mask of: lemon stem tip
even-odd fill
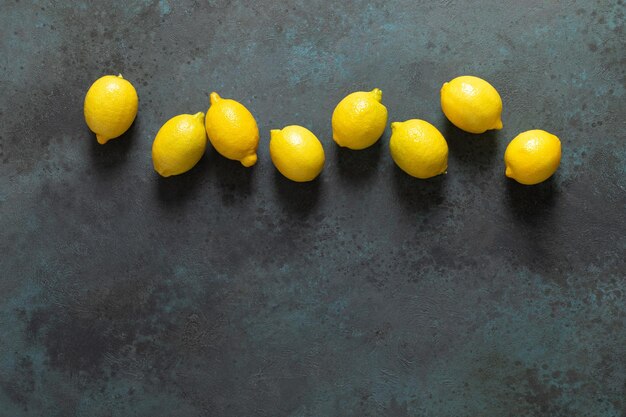
[[[252,154],[247,156],[240,161],[243,166],[246,167],[250,167],[254,165],[257,161],[257,156],[256,154]]]
[[[377,88],[376,88],[371,91],[377,101],[380,102],[382,101],[382,96],[383,94],[381,89]]]
[[[110,139],[102,135],[98,134],[96,134],[96,138],[98,143],[100,144],[104,144]]]
[[[214,104],[221,99],[221,98],[217,92],[212,92],[210,95],[210,103],[213,104]]]

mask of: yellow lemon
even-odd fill
[[[138,106],[138,97],[135,89],[131,83],[124,79],[121,74],[117,76],[109,75],[101,77],[92,84],[85,97],[84,104],[84,117],[88,126],[96,135],[97,140],[101,145],[109,140],[120,136],[127,131],[136,117]]]
[[[356,150],[364,149],[374,144],[381,136],[385,129],[387,121],[387,109],[382,103],[382,91],[377,88],[369,92],[355,92],[350,94],[340,101],[333,112],[332,119],[333,139],[340,146]]]
[[[460,76],[448,82],[444,83],[441,89],[441,106],[444,113],[451,123],[465,131],[477,134],[493,129],[498,130],[503,128],[501,119],[502,107],[502,100],[496,89],[486,81],[480,78],[472,76]]]
[[[214,91],[210,96],[211,107],[207,111],[205,123],[209,140],[218,153],[229,159],[239,161],[247,168],[257,163],[257,151],[259,140],[259,132],[257,124],[253,116],[247,108],[235,100],[222,98]]]
[[[325,157],[324,150],[321,143],[313,133],[304,127],[293,125],[285,127],[281,130],[271,130],[270,149],[270,155],[273,163],[280,173],[289,179],[298,182],[305,182],[313,180],[319,175],[323,168],[325,161]]]
[[[204,113],[200,112],[194,115],[186,114],[177,115],[166,122],[159,130],[154,140],[152,148],[152,155],[154,168],[156,172],[165,177],[181,174],[189,170],[194,167],[204,154],[207,142],[206,134],[203,122],[204,117]]]
[[[506,168],[505,175],[510,178],[514,179],[521,184],[530,185],[537,184],[546,180],[555,173],[560,163],[561,155],[561,143],[558,137],[542,130],[529,130],[518,135],[510,142],[506,149],[504,157]]]
[[[408,174],[417,178],[426,179],[446,172],[448,159],[448,148],[446,140],[434,126],[423,120],[414,119],[403,122],[395,122],[391,124],[392,132],[390,143],[391,156],[397,165]]]

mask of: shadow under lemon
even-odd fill
[[[168,177],[163,177],[153,170],[152,175],[157,176],[157,193],[160,201],[169,205],[180,205],[197,194],[200,183],[208,181],[207,171],[210,163],[205,154],[196,165],[190,170],[182,174]]]
[[[423,212],[435,208],[444,202],[445,196],[446,174],[442,174],[428,179],[421,179],[415,178],[407,174],[394,163],[393,170],[393,185],[395,198],[402,204],[403,208],[410,212],[420,211]]]
[[[559,188],[555,178],[559,171],[545,181],[535,185],[523,185],[510,178],[505,178],[506,184],[506,204],[514,220],[522,223],[525,227],[540,226],[544,223],[549,222],[554,213],[553,210],[558,200]]]
[[[135,137],[139,135],[139,116],[137,116],[127,131],[119,137],[109,140],[104,145],[97,142],[95,134],[89,128],[85,127],[90,143],[90,152],[93,163],[97,171],[104,172],[124,164],[127,160],[128,155],[135,141]]]
[[[382,152],[383,147],[389,143],[389,137],[384,134],[374,145],[362,150],[352,150],[348,148],[338,146],[333,142],[335,158],[338,172],[341,178],[354,185],[359,185],[367,183],[376,172],[378,167]]]
[[[253,188],[253,181],[255,173],[259,168],[260,161],[250,167],[245,167],[238,161],[228,159],[221,155],[213,148],[210,142],[207,145],[207,150],[203,159],[206,159],[209,166],[210,175],[209,176],[217,188],[220,196],[225,205],[230,205],[249,196]]]
[[[502,158],[498,157],[498,140],[500,140],[500,131],[494,130],[489,130],[481,134],[476,134],[468,133],[456,127],[448,120],[444,117],[444,127],[441,132],[448,144],[449,152],[449,159],[455,161],[455,163],[467,165],[475,168],[491,170],[495,164],[502,164]]]
[[[163,177],[155,173],[158,177],[158,192],[160,200],[167,202],[181,202],[196,195],[195,191],[200,183],[209,183],[217,188],[222,201],[226,205],[232,204],[239,199],[247,197],[252,189],[252,182],[255,170],[255,166],[248,168],[242,166],[240,162],[227,159],[221,155],[208,143],[206,152],[197,164],[190,170],[182,174],[169,177]]]
[[[321,176],[325,174],[322,172],[319,176],[312,181],[299,183],[290,180],[283,176],[276,168],[272,166],[274,173],[274,183],[277,196],[281,205],[288,211],[293,214],[300,215],[308,215],[315,209],[319,202],[322,186]]]
[[[569,234],[577,235],[575,230],[568,231],[567,227],[559,217],[557,208],[560,192],[556,178],[552,177],[537,185],[523,185],[510,178],[505,178],[504,205],[508,212],[506,228],[507,244],[512,250],[510,264],[521,266],[559,285],[567,285],[567,271],[571,262],[568,257],[575,252],[575,243],[567,238]]]

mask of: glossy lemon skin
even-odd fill
[[[382,91],[377,88],[368,92],[355,92],[350,94],[340,101],[333,112],[332,119],[333,139],[340,146],[355,150],[361,150],[373,145],[382,135],[386,127],[388,113],[386,108],[382,103]]]
[[[222,98],[214,91],[210,96],[211,105],[207,111],[205,122],[206,132],[211,143],[218,153],[229,159],[239,161],[246,167],[253,166],[257,161],[257,152],[259,141],[259,132],[257,124],[251,112],[240,103],[234,100]]]
[[[532,185],[540,183],[551,177],[559,167],[561,158],[561,140],[556,136],[543,130],[530,130],[517,135],[509,144],[505,152],[504,159],[506,168],[505,173],[506,176],[513,179],[522,184],[528,185]]]
[[[121,74],[117,76],[109,75],[101,77],[93,83],[87,92],[84,101],[84,117],[88,126],[96,135],[98,143],[104,144],[111,139],[121,136],[132,124],[137,114],[138,106],[138,98],[136,90],[131,83],[123,78]]]
[[[203,122],[205,114],[200,112],[194,115],[186,114],[177,115],[169,120],[161,127],[154,140],[152,148],[152,158],[155,171],[164,177],[178,175],[188,171],[194,167],[202,157],[205,152],[207,141],[205,129]]]
[[[321,172],[324,166],[325,160],[325,154],[322,144],[312,132],[302,126],[292,125],[286,127],[281,130],[272,130],[270,142],[270,155],[273,163],[280,173],[290,180],[297,182],[306,182],[311,181],[317,177]]]
[[[390,143],[391,156],[398,167],[411,176],[422,179],[427,179],[445,173],[448,165],[448,147],[445,138],[433,125],[423,120],[413,119],[403,122],[395,122],[391,124],[392,132]]]
[[[502,111],[502,100],[496,89],[486,81],[480,78],[472,76],[461,76],[443,84],[440,92],[442,109],[449,121],[459,128],[467,132],[477,134],[493,129],[498,130],[503,128],[501,117]]]

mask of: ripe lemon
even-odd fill
[[[505,175],[510,178],[514,179],[521,184],[530,185],[537,184],[546,180],[555,173],[560,163],[561,155],[561,143],[558,137],[542,130],[530,130],[520,134],[511,141],[507,147],[504,157],[506,168]]]
[[[332,119],[333,139],[340,146],[356,150],[364,149],[372,145],[380,138],[384,131],[386,126],[388,113],[386,107],[381,103],[382,99],[382,91],[377,88],[369,92],[355,92],[350,94],[340,101],[333,112]]]
[[[135,89],[131,83],[123,78],[121,74],[117,76],[109,75],[101,77],[92,84],[85,97],[84,104],[84,117],[88,126],[96,135],[98,143],[103,144],[109,140],[121,136],[131,125],[136,117],[138,106],[138,97]]]
[[[207,141],[205,129],[203,123],[204,113],[200,112],[194,115],[186,114],[177,115],[169,120],[161,127],[154,140],[152,148],[152,155],[154,168],[161,176],[166,177],[183,173],[194,167],[204,154]]]
[[[444,113],[451,123],[465,131],[477,134],[493,129],[499,130],[503,127],[501,119],[502,107],[502,101],[496,89],[486,81],[480,78],[472,76],[460,76],[448,82],[444,83],[441,89],[441,106]]]
[[[321,143],[313,133],[304,127],[293,125],[285,127],[281,130],[271,130],[270,149],[270,155],[273,163],[280,173],[289,179],[298,182],[306,182],[314,179],[319,175],[323,168],[325,161],[325,157],[324,150]]]
[[[216,151],[228,159],[240,161],[247,168],[257,163],[257,151],[259,140],[259,132],[257,124],[253,116],[247,108],[237,101],[230,99],[223,99],[214,91],[210,96],[211,105],[207,112],[205,123],[208,137]]]
[[[416,178],[425,179],[447,172],[448,148],[446,140],[434,126],[423,120],[413,119],[403,122],[395,122],[391,124],[392,132],[390,143],[391,156],[397,165],[408,174]]]

